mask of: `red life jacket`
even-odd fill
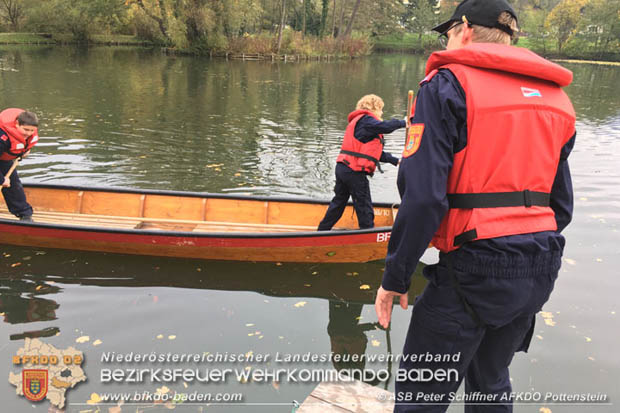
[[[10,148],[8,152],[5,152],[0,155],[0,160],[11,160],[21,156],[33,147],[39,140],[37,127],[34,133],[29,138],[25,138],[16,126],[16,119],[25,110],[16,108],[9,108],[0,112],[0,129],[6,133],[0,139],[6,140],[8,139],[10,143]]]
[[[542,58],[526,49],[489,43],[475,43],[464,48],[433,53],[428,60],[426,70],[429,79],[440,68],[448,69],[455,75],[466,94],[467,110],[467,146],[455,155],[448,181],[447,193],[450,207],[432,241],[433,245],[443,252],[451,251],[468,241],[557,229],[554,213],[549,206],[551,190],[559,161],[561,149],[575,133],[575,112],[569,99],[561,88],[572,82],[572,72]]]
[[[340,153],[336,161],[343,163],[355,171],[367,172],[368,174],[372,175],[377,167],[381,170],[379,162],[384,146],[384,139],[382,134],[379,134],[377,138],[365,143],[363,143],[354,137],[354,131],[357,123],[363,116],[367,115],[379,120],[376,115],[367,110],[357,110],[350,113],[348,117],[349,124],[346,129]]]

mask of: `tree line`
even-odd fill
[[[8,32],[70,33],[76,41],[87,41],[95,34],[127,34],[165,46],[198,52],[225,51],[238,51],[272,53],[295,52],[302,54],[335,53],[363,54],[369,51],[373,40],[386,36],[416,35],[420,38],[431,35],[430,28],[449,17],[458,2],[451,0],[170,0],[0,0],[1,31]],[[620,50],[620,0],[511,0],[520,19],[521,37],[526,46],[545,53],[579,54],[584,53],[613,54]]]

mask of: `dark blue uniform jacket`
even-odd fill
[[[364,115],[357,123],[354,132],[354,137],[363,143],[369,142],[373,139],[377,138],[379,134],[389,134],[397,129],[405,127],[406,122],[404,120],[394,119],[386,121],[380,121],[370,116]],[[382,152],[380,162],[388,162],[395,166],[398,165],[398,161],[399,159],[387,152]]]

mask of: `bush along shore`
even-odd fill
[[[130,35],[91,35],[87,40],[77,39],[71,34],[35,33],[0,33],[0,45],[92,45],[158,47],[166,54],[173,54],[218,57],[230,59],[295,62],[304,61],[328,61],[345,58],[352,58],[364,56],[374,53],[404,53],[427,54],[440,48],[436,35],[428,34],[421,35],[408,33],[378,37],[359,36],[341,39],[329,37],[321,38],[313,36],[303,36],[297,32],[289,32],[282,38],[279,52],[276,51],[277,36],[267,34],[261,35],[248,35],[229,41],[226,48],[189,48],[171,47],[162,42],[153,41]],[[603,53],[589,51],[585,48],[570,44],[560,52],[551,44],[521,36],[515,45],[527,48],[545,57],[555,60],[590,61],[600,64],[607,62],[620,62],[620,53],[607,52]]]
[[[341,38],[304,36],[296,32],[289,32],[281,39],[279,49],[277,45],[277,36],[269,35],[248,35],[231,40],[224,48],[207,48],[195,47],[189,48],[173,47],[161,42],[145,40],[136,36],[126,35],[92,35],[87,39],[77,39],[70,34],[34,33],[0,33],[0,44],[59,45],[89,45],[132,46],[160,47],[167,54],[182,54],[232,58],[247,60],[281,60],[290,61],[313,60],[331,60],[341,58],[351,58],[369,55],[372,50],[372,41],[365,36]]]

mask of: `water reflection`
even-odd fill
[[[359,322],[363,305],[373,305],[375,291],[380,282],[383,270],[383,262],[360,264],[304,264],[242,263],[145,257],[58,250],[34,250],[5,246],[5,257],[23,257],[4,259],[0,281],[0,310],[4,315],[4,322],[15,324],[56,320],[59,305],[55,300],[41,296],[62,297],[64,287],[71,285],[138,288],[154,287],[230,291],[250,291],[273,297],[319,298],[329,301],[329,310],[327,331],[334,351],[361,354],[365,351],[367,342],[365,332],[378,329],[377,323]],[[416,271],[410,292],[410,303],[422,290],[426,282],[421,275],[422,263]]]
[[[56,320],[56,310],[60,306],[53,300],[40,297],[43,295],[52,294],[56,294],[60,292],[60,288],[44,281],[37,281],[25,279],[0,278],[0,312],[4,317],[4,322],[11,324],[18,324]]]

